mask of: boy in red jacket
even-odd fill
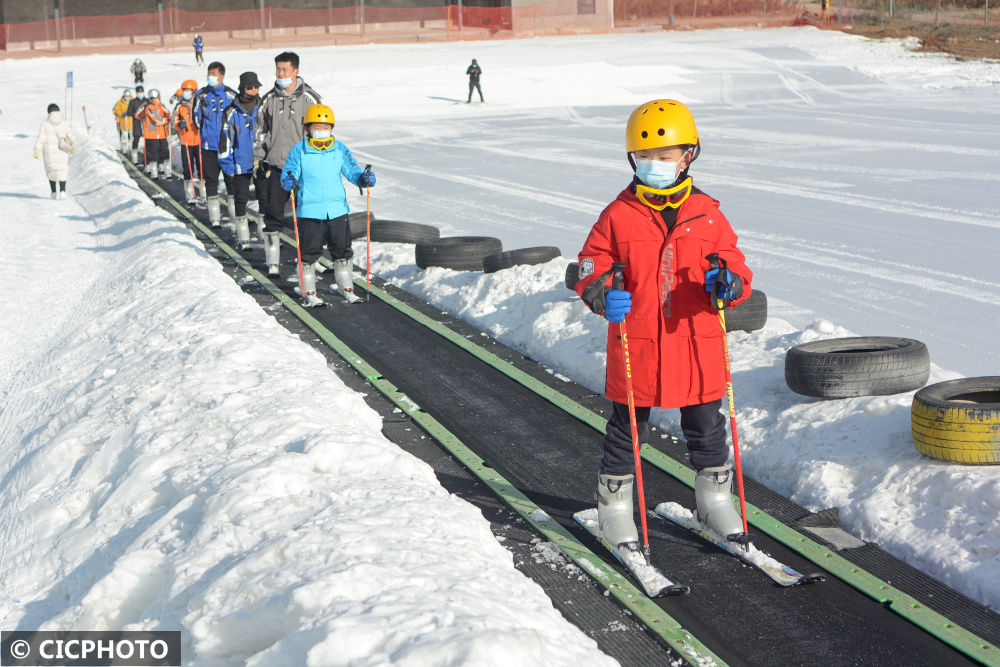
[[[653,100],[633,110],[626,127],[626,150],[635,175],[632,181],[600,215],[580,253],[579,281],[576,290],[592,311],[617,324],[626,317],[637,428],[640,443],[647,439],[650,407],[680,408],[682,429],[688,445],[691,464],[697,471],[695,491],[698,520],[724,538],[743,531],[741,517],[733,504],[730,490],[732,478],[724,417],[720,410],[725,390],[722,330],[709,296],[718,281],[718,294],[728,308],[749,297],[752,274],[737,246],[737,236],[718,208],[718,202],[694,187],[687,170],[700,153],[698,132],[689,109],[675,100]],[[634,463],[623,350],[617,325],[608,330],[606,394],[613,402],[613,413],[607,424],[599,475],[598,506],[600,528],[612,546],[639,542],[633,512]],[[611,289],[612,263],[625,263],[623,289]],[[716,252],[728,268],[714,270],[706,256]]]

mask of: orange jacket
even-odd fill
[[[136,116],[142,123],[143,138],[147,140],[158,139],[167,139],[169,135],[169,131],[170,113],[163,106],[159,99],[157,98],[148,103]]]
[[[200,144],[200,133],[193,120],[192,104],[189,102],[182,102],[177,106],[173,122],[173,126],[179,138],[181,145],[188,146],[196,146]]]
[[[123,98],[120,98],[113,107],[113,112],[120,130],[129,131],[132,129],[132,117],[124,115],[127,110],[129,101]]]

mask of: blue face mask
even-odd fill
[[[192,91],[185,89],[182,93],[182,98],[186,101],[191,99],[192,97]]]
[[[218,77],[214,75],[208,75],[207,80],[208,86],[212,88],[217,87],[219,83]]]
[[[286,89],[292,85],[293,79],[291,78],[277,78],[276,83],[281,89]]]
[[[651,188],[658,189],[665,189],[672,185],[677,179],[676,173],[679,162],[668,162],[657,160],[636,160],[636,175],[642,183]]]

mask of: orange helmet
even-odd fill
[[[181,85],[181,89],[198,90],[199,86],[195,80],[185,80]]]

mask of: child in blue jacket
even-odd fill
[[[334,261],[334,276],[338,291],[350,304],[361,300],[353,293],[351,241],[346,194],[341,176],[360,188],[374,186],[376,178],[369,168],[361,169],[346,146],[333,138],[334,114],[327,105],[317,104],[309,107],[304,118],[305,138],[294,146],[285,160],[281,186],[288,191],[296,190],[295,198],[303,267],[304,301],[307,306],[323,305],[323,301],[316,296],[315,262],[321,257],[325,243]]]
[[[250,184],[254,168],[253,146],[258,125],[258,116],[260,99],[259,90],[261,85],[255,72],[245,72],[240,76],[239,93],[223,114],[221,132],[219,140],[218,163],[232,187],[234,202],[235,230],[240,251],[250,248],[250,235],[246,212]]]

